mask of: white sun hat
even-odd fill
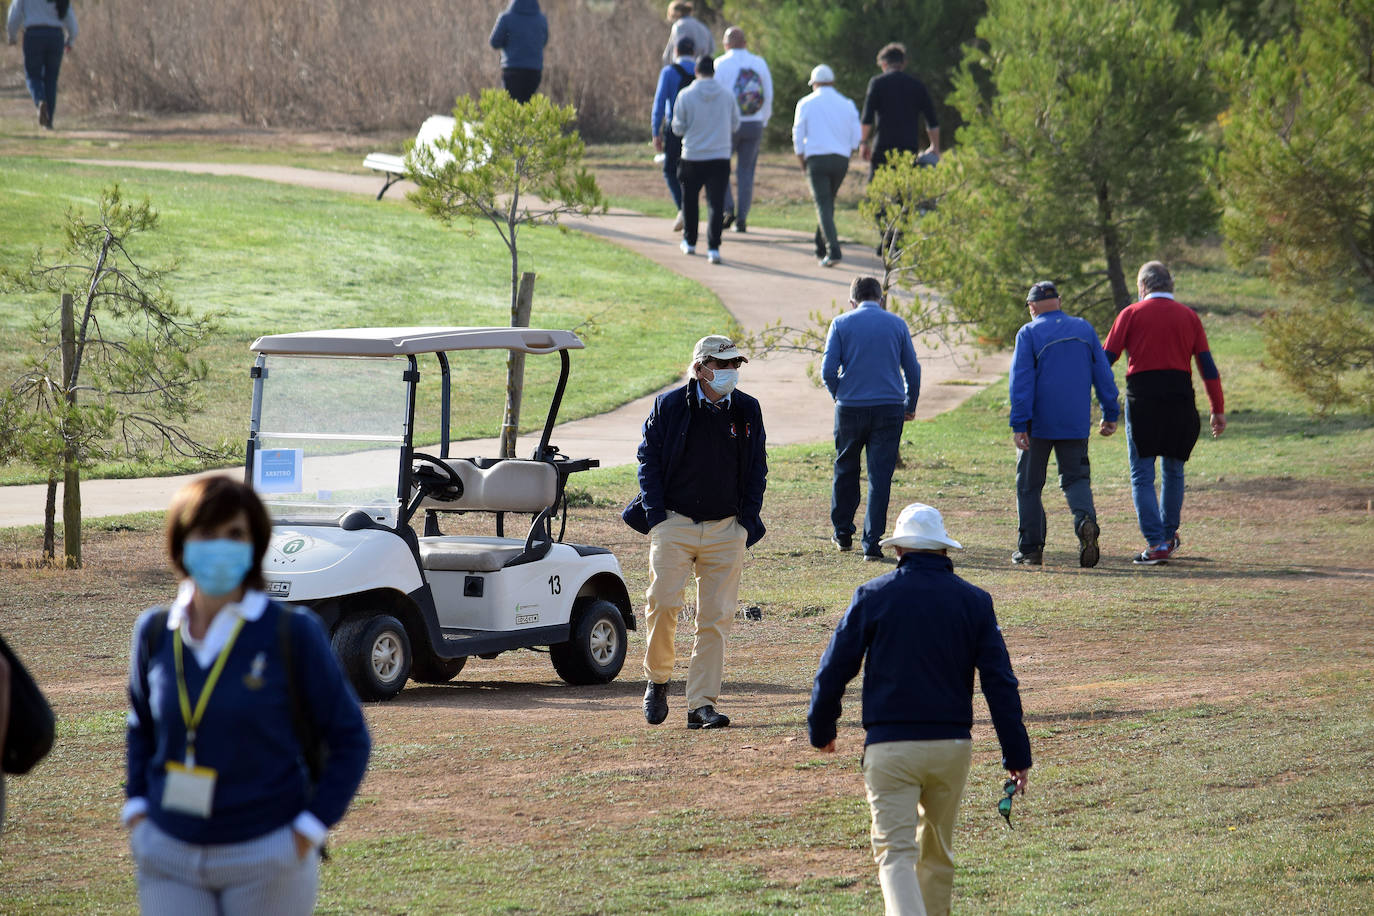
[[[961,544],[949,537],[945,530],[941,513],[931,506],[920,503],[913,503],[906,506],[899,515],[892,535],[879,541],[882,547],[896,547],[937,550],[947,548],[963,549]]]

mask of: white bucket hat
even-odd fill
[[[940,512],[931,506],[920,503],[913,503],[906,506],[899,515],[892,535],[879,541],[882,547],[896,547],[937,550],[950,547],[963,550],[961,544],[949,537],[945,530]]]

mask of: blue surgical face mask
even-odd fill
[[[253,565],[253,545],[248,542],[226,539],[208,540],[187,540],[183,548],[182,563],[200,591],[208,597],[218,597],[231,593],[240,586]]]
[[[722,396],[730,394],[736,387],[740,371],[733,369],[717,368],[713,370],[714,376],[712,380],[706,383],[716,392]]]

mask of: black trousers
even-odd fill
[[[730,175],[730,158],[713,160],[679,160],[678,174],[683,195],[682,208],[684,219],[683,238],[690,245],[695,246],[698,238],[699,208],[699,197],[701,190],[705,186],[708,210],[707,247],[711,250],[719,250],[723,233],[724,201]]]
[[[517,102],[524,103],[528,101],[538,89],[542,76],[542,70],[522,68],[503,68],[501,72],[503,85],[508,94]]]

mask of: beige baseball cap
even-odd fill
[[[693,362],[700,362],[709,357],[722,361],[738,358],[747,363],[749,360],[739,350],[733,340],[728,337],[720,335],[708,335],[697,342],[694,349]]]

